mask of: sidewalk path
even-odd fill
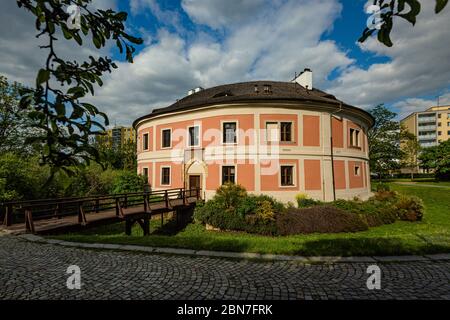
[[[350,262],[307,264],[296,261],[263,261],[259,260],[215,258],[205,256],[171,255],[126,251],[85,249],[45,243],[33,242],[14,236],[2,235],[0,239],[0,299],[395,299],[450,299],[450,260],[428,259],[398,262]],[[366,284],[368,276],[367,267],[372,264],[376,264],[382,269],[381,290],[368,290]],[[69,265],[76,265],[81,268],[81,290],[69,290],[66,286],[67,275],[66,270]]]

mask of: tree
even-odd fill
[[[390,171],[399,168],[400,162],[403,156],[403,153],[400,148],[400,126],[398,122],[393,120],[397,114],[389,110],[383,105],[382,103],[369,111],[375,119],[374,125],[368,132],[370,166],[372,171],[376,173],[380,179]]]
[[[380,11],[375,13],[372,17],[376,19],[379,13],[379,21],[373,20],[373,27],[366,27],[358,41],[362,43],[375,33],[378,30],[377,36],[377,40],[390,48],[393,44],[390,38],[390,34],[393,27],[393,17],[399,17],[405,19],[414,26],[416,22],[416,19],[421,10],[421,1],[417,0],[373,0],[373,4],[379,7]],[[448,2],[448,0],[436,0],[435,7],[435,13],[438,14],[444,9]],[[375,26],[375,25],[379,25],[379,31]]]
[[[32,132],[29,128],[31,125],[30,121],[27,116],[29,109],[23,111],[19,106],[19,91],[22,86],[15,82],[10,84],[5,76],[0,75],[0,153],[14,152],[23,155],[29,155],[32,151],[32,146],[25,143],[26,138],[31,136]]]
[[[443,180],[450,180],[450,140],[442,142],[439,145],[423,149],[419,158],[421,165],[429,168],[434,170],[436,178]]]
[[[411,174],[411,182],[414,178],[414,172],[419,165],[418,160],[418,156],[421,148],[416,136],[405,129],[401,127],[401,148],[403,152],[402,166],[409,169]]]
[[[87,94],[94,95],[94,84],[101,86],[103,83],[101,79],[105,72],[109,72],[117,66],[109,57],[90,57],[86,62],[67,61],[57,55],[55,42],[62,38],[73,41],[82,46],[84,41],[91,41],[97,49],[105,47],[108,41],[113,41],[121,53],[125,52],[126,60],[131,63],[135,49],[133,44],[142,44],[142,39],[134,37],[124,31],[127,13],[108,10],[92,10],[90,4],[92,0],[17,0],[18,6],[27,10],[36,17],[35,26],[38,32],[37,37],[46,37],[48,44],[40,47],[49,51],[44,67],[39,70],[37,74],[35,88],[25,88],[21,90],[21,99],[20,104],[23,109],[31,107],[33,111],[29,113],[30,118],[35,122],[34,126],[39,132],[27,141],[41,145],[41,162],[52,166],[54,173],[60,168],[71,174],[71,168],[99,159],[99,155],[96,149],[89,144],[89,138],[96,134],[108,124],[108,119],[105,113],[100,111],[97,107],[83,100]],[[76,5],[79,11],[79,29],[72,27],[72,17],[66,11],[68,5]]]

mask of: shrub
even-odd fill
[[[114,181],[112,188],[112,193],[117,194],[121,193],[134,192],[142,192],[144,188],[146,181],[145,177],[134,172],[124,170],[120,172]]]
[[[350,232],[363,231],[368,229],[367,223],[357,214],[345,211],[332,206],[316,206],[311,208],[295,209],[288,209],[285,213],[278,215],[276,221],[277,231],[279,235],[290,235],[302,233],[327,233]]]
[[[390,191],[390,186],[388,184],[380,182],[376,186],[376,191],[379,192],[383,192]]]
[[[246,189],[240,185],[232,183],[226,183],[217,189],[215,195],[213,199],[221,204],[228,209],[236,209],[243,198],[247,196]]]
[[[401,196],[398,200],[395,205],[399,219],[407,221],[421,221],[423,216],[424,206],[422,201],[420,198],[413,196]]]
[[[320,201],[309,198],[310,197],[306,194],[300,193],[301,194],[297,194],[296,197],[295,196],[297,202],[298,208],[306,208],[318,205],[322,204],[321,203]]]

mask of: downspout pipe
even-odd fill
[[[333,200],[334,201],[336,201],[336,192],[335,181],[334,162],[334,157],[333,138],[333,134],[332,123],[333,115],[338,113],[342,111],[342,102],[340,102],[339,107],[339,109],[333,112],[330,112],[330,156],[331,160],[332,180]]]

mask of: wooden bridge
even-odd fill
[[[200,189],[187,189],[179,188],[149,192],[118,194],[112,195],[74,198],[67,198],[21,201],[0,203],[0,216],[4,222],[0,225],[0,231],[5,230],[10,233],[17,234],[25,233],[44,234],[67,232],[80,230],[88,226],[99,225],[125,221],[126,234],[131,234],[131,228],[134,223],[139,223],[146,236],[150,231],[150,225],[149,221],[153,215],[161,215],[161,223],[163,223],[164,214],[168,212],[175,212],[177,221],[184,218],[184,214],[193,208],[197,201],[201,199]]]

